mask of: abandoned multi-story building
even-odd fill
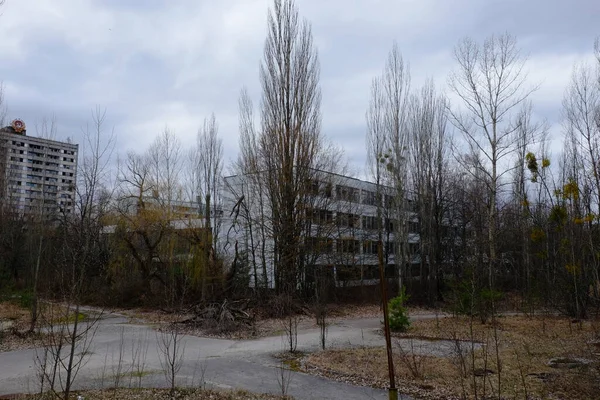
[[[386,277],[397,277],[400,251],[404,254],[402,263],[408,266],[421,262],[418,253],[419,234],[416,215],[411,208],[412,201],[407,199],[403,220],[408,221],[402,229],[397,226],[398,212],[393,204],[394,194],[391,188],[349,177],[316,170],[314,177],[308,185],[302,212],[305,222],[299,251],[306,266],[327,271],[338,286],[375,285],[379,280],[378,245],[380,239],[382,243]],[[223,248],[232,256],[236,250],[249,269],[251,286],[264,285],[273,288],[275,280],[273,257],[275,251],[272,237],[270,211],[263,182],[258,176],[237,175],[224,178],[223,199],[223,219],[222,238],[225,242]],[[311,279],[307,273],[304,279]]]
[[[49,216],[57,214],[68,214],[73,212],[74,208],[78,151],[78,145],[36,137],[27,136],[25,124],[20,120],[14,120],[11,125],[0,129],[0,201],[3,207],[9,207],[24,215],[29,215],[37,213]]]

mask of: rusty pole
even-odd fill
[[[383,262],[383,248],[382,241],[378,240],[378,254],[380,278],[381,293],[384,317],[384,329],[386,344],[389,378],[390,382],[389,393],[389,400],[398,400],[398,392],[395,383],[395,377],[390,332],[388,310],[388,303],[386,285],[385,274]]]

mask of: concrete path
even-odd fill
[[[239,341],[188,336],[180,338],[181,369],[177,372],[176,386],[198,386],[203,385],[220,388],[238,388],[260,393],[281,393],[282,380],[287,388],[287,393],[298,399],[387,399],[387,391],[350,385],[290,370],[273,356],[286,349],[285,336],[279,336]],[[127,387],[166,387],[169,381],[162,371],[165,363],[164,354],[160,349],[161,342],[168,338],[147,325],[129,323],[129,318],[118,314],[105,314],[98,323],[96,333],[84,358],[85,362],[75,380],[75,387],[82,389],[113,387],[117,385]],[[29,349],[0,353],[0,395],[15,393],[36,392],[40,387],[35,359],[43,357],[42,349]],[[363,346],[384,346],[384,340],[380,332],[380,318],[362,318],[337,322],[328,327],[327,348],[337,348]],[[394,343],[410,351],[425,354],[447,356],[454,351],[453,343],[445,341],[438,342],[403,339]],[[298,335],[298,350],[308,352],[320,350],[319,329],[302,329]],[[434,314],[414,315],[412,319],[436,318]]]
[[[298,399],[387,399],[387,392],[383,390],[354,386],[282,368],[282,364],[272,355],[286,349],[283,337],[270,337],[253,340],[239,341],[183,336],[181,340],[182,362],[176,378],[177,386],[199,386],[203,383],[210,387],[238,388],[261,393],[281,393],[282,376],[288,393]],[[114,387],[117,383],[122,386],[165,387],[168,381],[163,372],[164,356],[160,349],[160,343],[164,337],[149,326],[128,323],[129,318],[116,314],[107,314],[101,319],[90,347],[86,352],[85,363],[77,375],[74,387],[82,389],[91,388]],[[36,392],[40,386],[35,359],[43,356],[41,348],[0,353],[0,395],[15,393]],[[383,345],[384,341],[377,332],[379,319],[365,319],[329,326],[328,347]],[[313,351],[319,349],[319,329],[309,329],[298,333],[298,351]]]

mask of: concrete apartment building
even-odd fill
[[[398,246],[395,237],[397,219],[391,213],[393,198],[391,188],[382,187],[382,206],[379,211],[376,202],[377,185],[370,182],[318,170],[310,184],[310,191],[303,211],[306,222],[300,252],[308,266],[328,269],[338,287],[376,284],[379,280],[378,255],[377,243],[380,235],[384,246],[384,260],[387,277],[395,277],[397,272],[395,261]],[[237,244],[238,254],[243,254],[250,266],[250,286],[254,285],[266,276],[269,286],[273,288],[275,272],[272,265],[273,241],[270,237],[271,227],[268,216],[270,212],[260,180],[247,176],[236,175],[224,178],[223,197],[223,225],[221,238],[225,242],[223,247],[232,258]],[[417,216],[411,209],[406,210],[409,223],[405,230],[406,234],[405,243],[411,255],[408,264],[419,264],[418,248],[419,240]],[[411,201],[407,201],[410,209]]]
[[[27,136],[25,124],[19,120],[14,120],[11,125],[0,129],[0,198],[4,207],[9,207],[24,215],[36,214],[51,217],[58,214],[68,214],[73,213],[75,201],[78,145],[69,143],[29,136]]]

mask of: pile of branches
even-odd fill
[[[218,333],[234,332],[239,330],[248,329],[254,330],[255,324],[255,316],[248,311],[249,305],[249,299],[232,301],[226,299],[221,302],[203,303],[197,304],[191,307],[189,311],[192,316],[182,321],[183,324],[189,324],[199,328],[204,329]]]

